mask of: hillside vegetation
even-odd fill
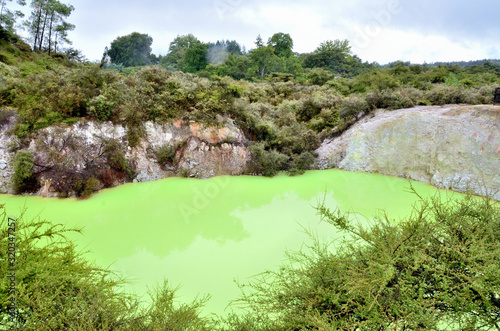
[[[500,84],[500,65],[490,62],[464,67],[456,65],[431,67],[400,62],[385,66],[363,63],[351,53],[347,41],[324,42],[313,54],[295,54],[283,46],[284,34],[277,34],[271,38],[266,46],[258,39],[256,49],[247,53],[235,52],[218,64],[207,64],[193,71],[186,63],[190,58],[190,52],[178,50],[183,40],[194,36],[179,37],[168,56],[157,60],[157,65],[126,67],[112,63],[107,65],[70,60],[68,54],[35,52],[15,35],[4,31],[0,46],[0,123],[7,123],[14,115],[16,123],[12,132],[20,139],[13,151],[25,149],[33,133],[48,126],[73,124],[82,120],[121,123],[127,128],[127,141],[121,142],[131,147],[137,146],[144,135],[144,122],[149,121],[168,123],[177,119],[199,122],[217,127],[231,121],[241,128],[250,142],[249,149],[254,157],[247,173],[271,176],[280,171],[298,174],[308,169],[315,159],[314,151],[324,138],[338,135],[361,117],[379,108],[396,109],[422,105],[462,104],[492,104],[494,87]],[[244,76],[237,76],[232,70],[239,66],[238,61],[246,64]],[[19,185],[19,193],[33,188],[32,182]],[[259,64],[267,55],[270,59],[263,71]],[[287,71],[285,64],[291,61],[295,70]],[[133,180],[133,168],[125,176]],[[232,43],[220,44],[227,50]]]

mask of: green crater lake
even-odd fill
[[[313,206],[324,199],[329,207],[354,212],[360,220],[366,221],[386,211],[391,219],[400,219],[410,214],[413,205],[418,199],[415,194],[409,192],[410,182],[402,179],[373,174],[347,172],[335,170],[311,171],[296,177],[279,176],[272,178],[246,176],[232,177],[219,177],[203,180],[179,178],[172,178],[146,183],[133,183],[102,191],[86,200],[0,195],[0,203],[5,203],[8,215],[15,218],[25,206],[29,217],[39,216],[52,222],[85,228],[82,235],[72,235],[81,251],[88,251],[85,256],[101,265],[122,273],[128,281],[126,290],[138,294],[145,302],[149,301],[147,290],[159,284],[166,278],[172,286],[181,285],[177,293],[179,302],[189,302],[198,295],[210,294],[211,298],[204,311],[222,314],[230,301],[238,297],[240,292],[234,280],[245,283],[251,276],[276,267],[286,260],[286,251],[298,251],[309,238],[303,229],[310,229],[317,233],[319,238],[330,241],[339,236],[333,227],[321,222]],[[427,183],[412,182],[413,186],[420,195],[426,197],[439,191]]]

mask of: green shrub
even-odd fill
[[[94,193],[101,189],[103,185],[98,179],[94,177],[89,177],[91,178],[86,179],[84,183],[83,190],[80,194],[80,197],[85,198],[90,196]]]
[[[68,239],[68,234],[80,233],[80,229],[68,228],[63,225],[35,219],[27,220],[24,213],[15,218],[15,242],[7,229],[14,221],[7,217],[7,208],[0,204],[0,259],[8,262],[10,249],[15,243],[16,253],[15,267],[16,287],[15,303],[16,309],[16,319],[11,323],[8,308],[12,301],[9,292],[11,277],[0,277],[0,318],[3,328],[47,331],[52,330],[115,330],[119,331],[132,330],[212,330],[209,318],[201,316],[201,309],[209,297],[196,299],[190,303],[176,304],[175,290],[165,281],[150,291],[151,303],[141,305],[138,298],[123,291],[124,280],[122,276],[88,261],[74,243]],[[8,263],[0,263],[0,272],[3,276],[13,274]]]
[[[176,154],[178,150],[182,147],[183,143],[171,144],[167,143],[159,147],[155,152],[156,157],[157,161],[160,166],[171,165],[175,163],[176,159]]]
[[[116,139],[110,139],[104,142],[104,156],[106,157],[108,165],[114,170],[124,172],[129,170],[128,162],[127,162],[123,148],[120,144]]]
[[[113,102],[107,100],[106,96],[102,95],[93,98],[88,101],[87,106],[89,113],[93,115],[99,122],[107,121],[111,118],[112,110],[114,106]]]
[[[357,117],[359,114],[363,114],[369,110],[369,106],[366,100],[362,97],[358,95],[352,95],[345,99],[342,103],[339,114],[341,118],[346,119],[353,117]]]
[[[245,294],[240,301],[241,305],[253,309],[248,315],[249,320],[258,316],[279,330],[302,330],[309,329],[332,330],[403,330],[432,329],[469,330],[496,329],[500,321],[500,208],[497,202],[470,196],[447,199],[438,196],[422,201],[411,216],[396,223],[387,216],[369,223],[368,227],[356,223],[354,217],[336,210],[332,211],[323,204],[316,207],[321,218],[344,234],[344,241],[335,241],[335,248],[316,239],[304,251],[290,254],[290,261],[274,271],[268,271],[245,286]]]
[[[289,157],[273,149],[269,150],[265,150],[265,145],[262,143],[254,143],[249,146],[249,151],[251,152],[253,161],[257,170],[265,176],[271,177],[276,175],[280,171],[286,170],[286,167]]]
[[[12,182],[13,188],[15,193],[18,194],[26,192],[32,192],[38,189],[39,185],[37,181],[36,175],[34,171],[35,164],[31,152],[27,150],[20,150],[13,156],[12,163],[14,172],[12,178]]]
[[[328,70],[321,68],[315,68],[307,71],[306,70],[306,74],[307,82],[311,84],[318,85],[322,85],[329,81],[333,79],[335,75],[329,70]]]
[[[366,94],[366,99],[371,109],[383,108],[392,110],[397,109],[413,107],[415,104],[407,90],[398,90],[394,91],[390,90],[384,90],[382,91],[377,91],[371,92]]]
[[[288,171],[290,175],[298,175],[302,174],[307,170],[309,170],[312,165],[313,165],[315,161],[315,157],[312,152],[307,151],[295,156],[292,159],[292,161]]]

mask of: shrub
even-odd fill
[[[286,170],[286,165],[289,157],[273,149],[269,150],[265,150],[265,145],[262,143],[254,143],[249,146],[249,150],[252,154],[252,159],[256,167],[257,171],[261,172],[265,176],[271,177],[276,175],[280,171]]]
[[[52,330],[184,330],[210,330],[210,319],[200,316],[201,310],[208,298],[195,299],[192,303],[175,304],[175,290],[165,281],[150,291],[151,304],[141,306],[138,298],[123,291],[124,280],[120,275],[87,261],[84,256],[68,238],[68,234],[81,233],[80,229],[68,228],[63,225],[37,219],[27,220],[23,212],[15,221],[15,243],[12,236],[7,230],[14,220],[8,218],[6,207],[0,204],[0,259],[7,262],[10,257],[8,248],[15,244],[16,254],[15,267],[16,287],[15,304],[17,313],[14,322],[10,321],[9,306],[12,301],[9,292],[12,277],[0,277],[0,318],[3,328],[47,331]],[[0,273],[6,275],[11,274],[9,263],[0,263]]]
[[[93,98],[87,103],[87,107],[90,113],[100,122],[106,121],[110,119],[114,105],[114,103],[110,101],[103,95],[98,96]]]
[[[183,143],[173,144],[168,144],[168,143],[159,147],[155,152],[157,161],[162,167],[168,164],[172,165],[173,164],[175,163],[176,154],[178,150],[182,147]]]
[[[85,198],[90,196],[94,193],[101,189],[103,185],[98,179],[94,177],[89,177],[91,178],[86,179],[83,186],[83,190],[80,194],[80,197]]]
[[[35,168],[33,157],[30,151],[26,150],[19,150],[14,156],[12,161],[13,167],[14,172],[12,178],[12,182],[13,188],[15,193],[18,194],[26,192],[31,192],[35,191],[39,187],[34,169]]]
[[[396,223],[387,216],[374,222],[368,227],[357,225],[352,216],[328,208],[320,203],[317,209],[322,219],[346,235],[343,242],[335,241],[335,249],[315,239],[309,249],[291,255],[289,263],[274,271],[264,273],[245,287],[245,294],[240,301],[243,306],[252,308],[249,319],[257,316],[280,329],[292,330],[313,329],[365,330],[446,329],[466,330],[495,329],[500,322],[500,209],[498,204],[485,198],[469,196],[446,199],[438,196],[422,201],[411,216]]]
[[[122,147],[119,142],[115,139],[111,139],[104,142],[104,154],[110,167],[115,170],[124,172],[129,170],[128,164]]]
[[[298,175],[302,174],[307,170],[309,170],[312,165],[313,165],[315,161],[315,157],[312,152],[307,151],[305,152],[300,154],[293,157],[292,160],[291,164],[288,171],[290,175]]]
[[[366,99],[371,109],[383,108],[392,110],[397,109],[413,107],[415,105],[413,101],[405,90],[399,90],[395,91],[387,90],[382,91],[377,91],[371,92],[367,94]]]
[[[346,119],[353,117],[355,117],[359,114],[366,113],[369,109],[369,105],[365,99],[358,95],[352,95],[343,101],[340,110],[339,114],[341,118]]]

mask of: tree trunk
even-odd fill
[[[39,9],[36,25],[36,29],[35,36],[34,40],[33,51],[36,51],[37,43],[39,35],[41,20],[42,11],[41,7],[37,9]]]
[[[47,23],[48,9],[45,13],[45,16],[43,25],[41,33],[41,35],[39,43],[39,50],[42,50],[42,46],[44,35],[46,24]]]
[[[52,14],[50,19],[49,28],[48,45],[48,53],[50,56],[51,52],[51,42],[53,26],[54,23],[55,11],[52,11]]]

